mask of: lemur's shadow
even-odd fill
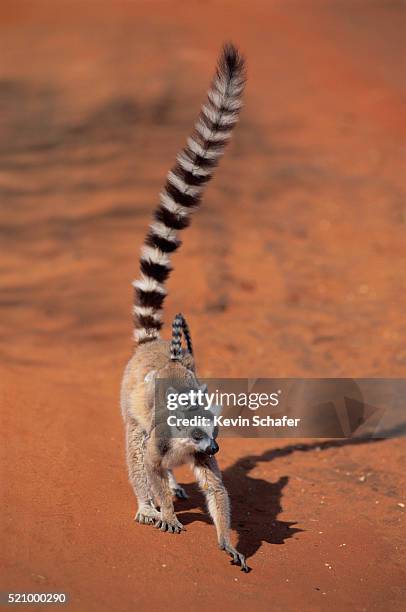
[[[292,527],[297,523],[276,520],[282,510],[281,501],[283,490],[289,480],[287,476],[283,476],[273,483],[263,479],[250,476],[249,472],[255,468],[259,462],[268,460],[264,455],[248,456],[240,459],[227,469],[223,471],[223,479],[232,501],[232,521],[231,526],[238,534],[237,550],[242,551],[247,558],[253,555],[261,547],[262,541],[274,544],[283,544],[285,540],[302,530]],[[179,500],[176,504],[176,509],[182,524],[187,525],[197,520],[211,524],[211,520],[207,513],[203,497],[194,484],[183,486],[189,496],[189,500]],[[203,508],[204,514],[188,511],[197,507]]]
[[[282,544],[296,533],[305,531],[295,527],[296,522],[279,521],[277,517],[282,510],[281,501],[283,491],[289,480],[287,476],[283,476],[273,483],[263,479],[250,476],[250,472],[261,463],[272,461],[277,458],[286,456],[296,452],[308,452],[316,449],[321,451],[331,448],[351,445],[380,442],[383,438],[352,438],[348,439],[338,439],[302,444],[296,444],[268,450],[259,455],[248,455],[238,460],[232,465],[223,471],[223,478],[230,495],[232,503],[232,529],[238,533],[238,542],[236,548],[248,557],[252,556],[261,546],[264,541],[273,544]],[[195,484],[188,484],[184,487],[190,499],[177,501],[175,507],[181,521],[185,526],[196,521],[212,523],[207,514],[202,494],[198,490]],[[204,514],[189,511],[198,508],[204,509]]]

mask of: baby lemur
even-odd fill
[[[229,44],[223,48],[213,81],[191,137],[177,158],[176,164],[168,174],[153,220],[141,251],[140,278],[133,283],[135,294],[134,316],[136,349],[125,370],[122,385],[121,404],[126,430],[126,442],[129,477],[138,501],[137,521],[174,534],[184,530],[174,511],[172,496],[186,497],[184,490],[177,483],[170,468],[187,462],[192,466],[198,482],[206,497],[208,509],[216,527],[219,546],[231,555],[233,563],[248,571],[244,556],[232,546],[229,535],[230,517],[229,499],[214,455],[219,449],[214,428],[187,428],[185,436],[173,436],[167,427],[157,426],[154,416],[156,412],[155,382],[161,379],[169,381],[171,388],[178,392],[203,389],[196,375],[190,332],[182,315],[176,315],[172,328],[172,338],[170,342],[160,339],[159,332],[162,326],[162,307],[166,294],[164,284],[170,273],[170,255],[181,245],[177,233],[189,225],[191,215],[199,205],[204,186],[208,182],[238,119],[245,79],[244,61],[236,48]],[[186,349],[182,349],[182,333],[186,341]]]

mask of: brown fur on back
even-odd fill
[[[144,431],[149,431],[151,426],[153,403],[153,385],[146,383],[144,378],[152,371],[157,371],[157,378],[173,379],[174,385],[182,387],[187,370],[194,372],[195,366],[193,358],[189,353],[185,352],[179,362],[172,362],[170,358],[170,342],[159,339],[139,346],[127,364],[123,377],[121,393],[121,404],[123,419],[135,419],[142,427]]]

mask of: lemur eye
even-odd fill
[[[204,436],[204,434],[201,430],[197,429],[194,429],[191,433],[192,438],[197,441],[201,440]]]

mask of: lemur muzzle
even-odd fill
[[[211,456],[215,454],[219,451],[219,447],[217,443],[213,440],[212,440],[210,444],[206,450],[206,454],[210,455]]]

